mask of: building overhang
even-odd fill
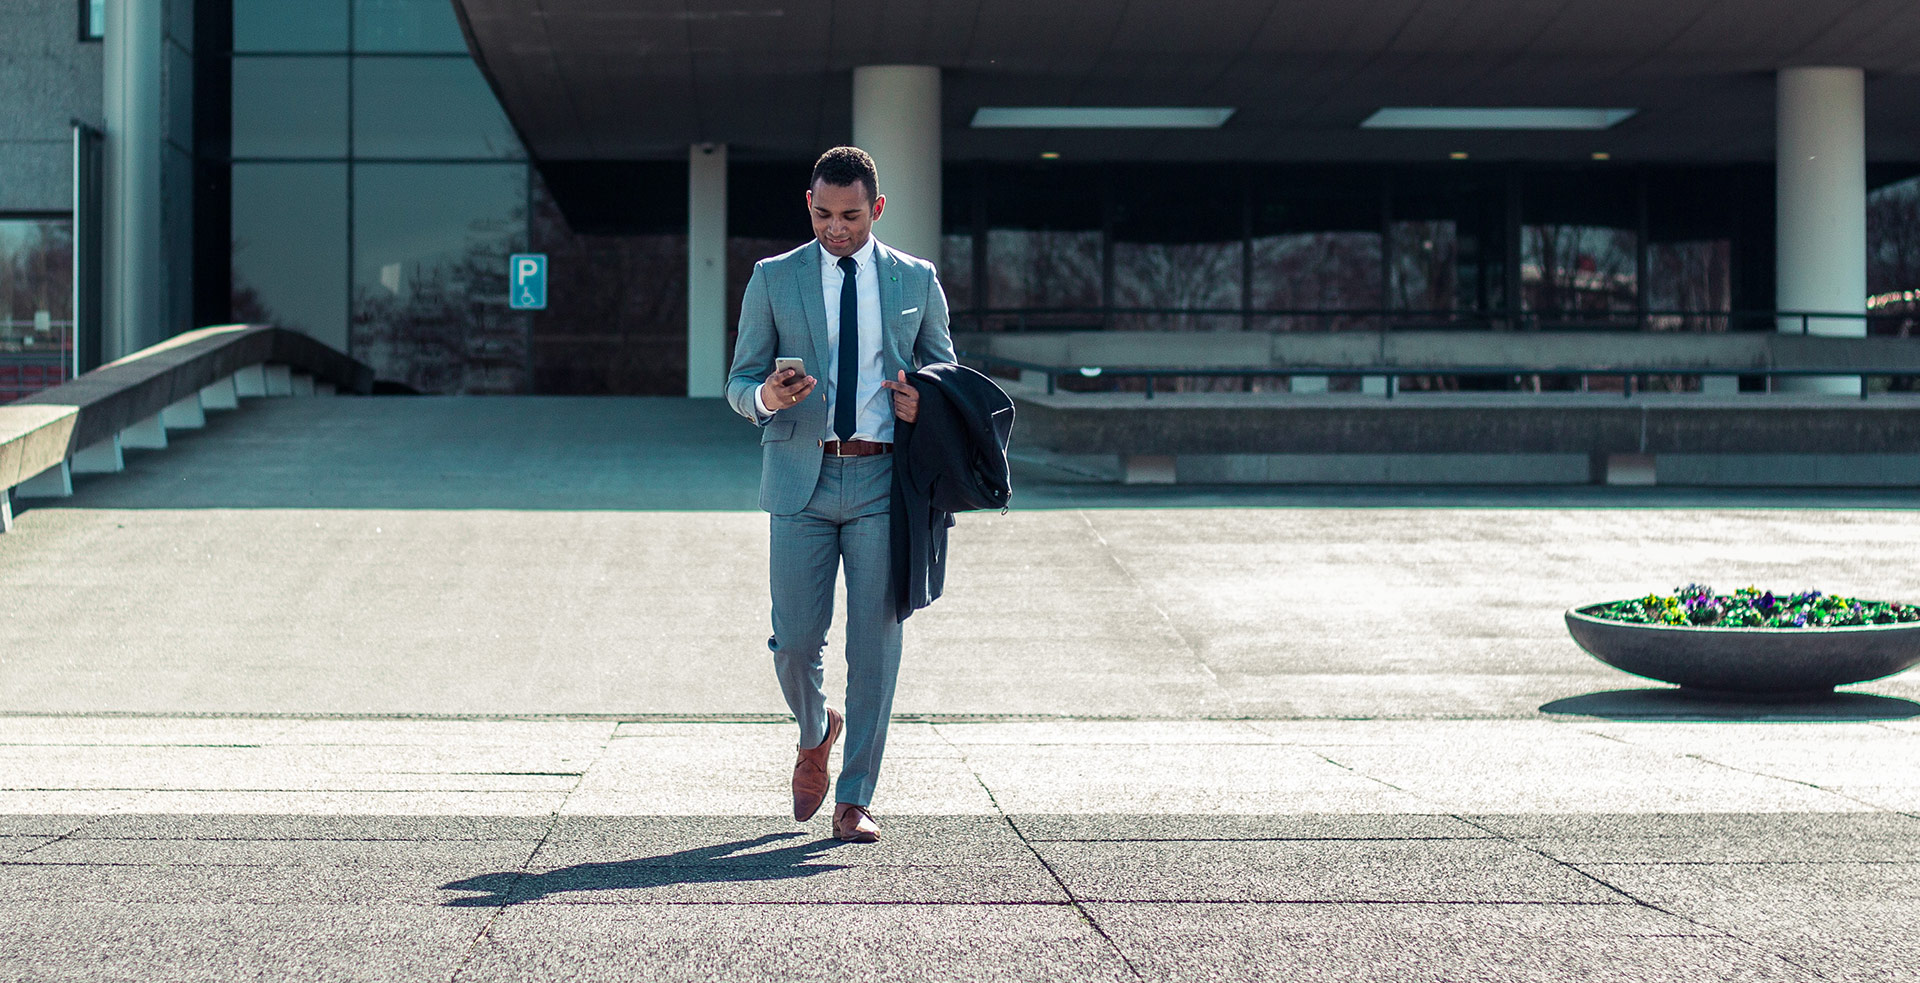
[[[1920,161],[1920,4],[1863,4],[1850,0],[1619,0],[1593,4],[1495,3],[1488,0],[1221,0],[1204,4],[1131,4],[1116,0],[1045,4],[984,0],[918,0],[861,5],[815,0],[543,0],[455,0],[472,51],[533,155],[540,160],[666,160],[683,158],[689,143],[727,142],[735,160],[801,160],[851,136],[851,69],[861,65],[918,64],[942,67],[944,154],[955,160],[1033,160],[1046,150],[1070,160],[1432,161],[1466,150],[1474,160],[1567,160],[1757,162],[1773,157],[1774,73],[1783,66],[1833,64],[1866,69],[1869,160]],[[1631,107],[1633,116],[1602,130],[1481,129],[1446,131],[1368,127],[1362,121],[1388,107]],[[988,127],[970,125],[981,107],[1236,107],[1217,129]]]

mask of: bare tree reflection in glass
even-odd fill
[[[0,220],[0,403],[5,403],[59,384],[71,376],[73,233],[68,219]]]
[[[1867,198],[1868,263],[1868,330],[1870,334],[1906,338],[1920,335],[1920,178],[1912,178],[1874,190]],[[1920,379],[1890,379],[1887,386],[1891,391],[1920,392]]]

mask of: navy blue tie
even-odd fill
[[[837,264],[843,273],[840,301],[838,369],[834,430],[838,439],[843,442],[851,440],[856,430],[856,405],[859,376],[859,341],[858,304],[855,278],[857,263],[852,257],[842,257]]]

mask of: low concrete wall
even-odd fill
[[[962,351],[1073,371],[1084,366],[1108,369],[1235,369],[1268,371],[1295,366],[1318,368],[1394,368],[1406,373],[1428,373],[1489,366],[1525,366],[1536,371],[1617,366],[1672,372],[1861,366],[1920,370],[1920,338],[1841,338],[1760,332],[1716,333],[1592,332],[1419,332],[1252,333],[1240,332],[1068,332],[960,333],[955,344]]]
[[[1476,483],[1610,483],[1920,485],[1920,396],[1888,395],[1864,401],[1844,396],[1761,394],[1716,397],[1693,394],[1645,394],[1626,399],[1606,394],[1415,393],[1389,402],[1355,394],[1308,395],[1284,393],[1166,394],[1149,401],[1139,394],[1047,394],[1034,386],[1005,383],[1017,406],[1016,444],[1083,462],[1111,458],[1116,480],[1201,482]]]
[[[370,393],[374,377],[371,368],[298,332],[262,325],[228,325],[185,333],[99,368],[66,383],[0,407],[0,513],[7,511],[7,491],[56,468],[60,495],[68,492],[67,462],[98,447],[107,468],[118,469],[121,447],[164,446],[167,427],[196,426],[204,421],[203,390],[248,369],[271,363],[284,375],[292,367],[308,378],[308,393],[314,379],[338,391]],[[233,405],[235,387],[224,385],[227,406]],[[0,514],[0,532],[5,528],[7,515]]]

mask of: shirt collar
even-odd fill
[[[869,268],[872,262],[876,241],[870,234],[867,240],[852,256],[857,265],[857,270],[865,270]],[[838,258],[826,251],[825,247],[816,239],[815,244],[820,253],[821,261],[824,266],[837,268]]]

